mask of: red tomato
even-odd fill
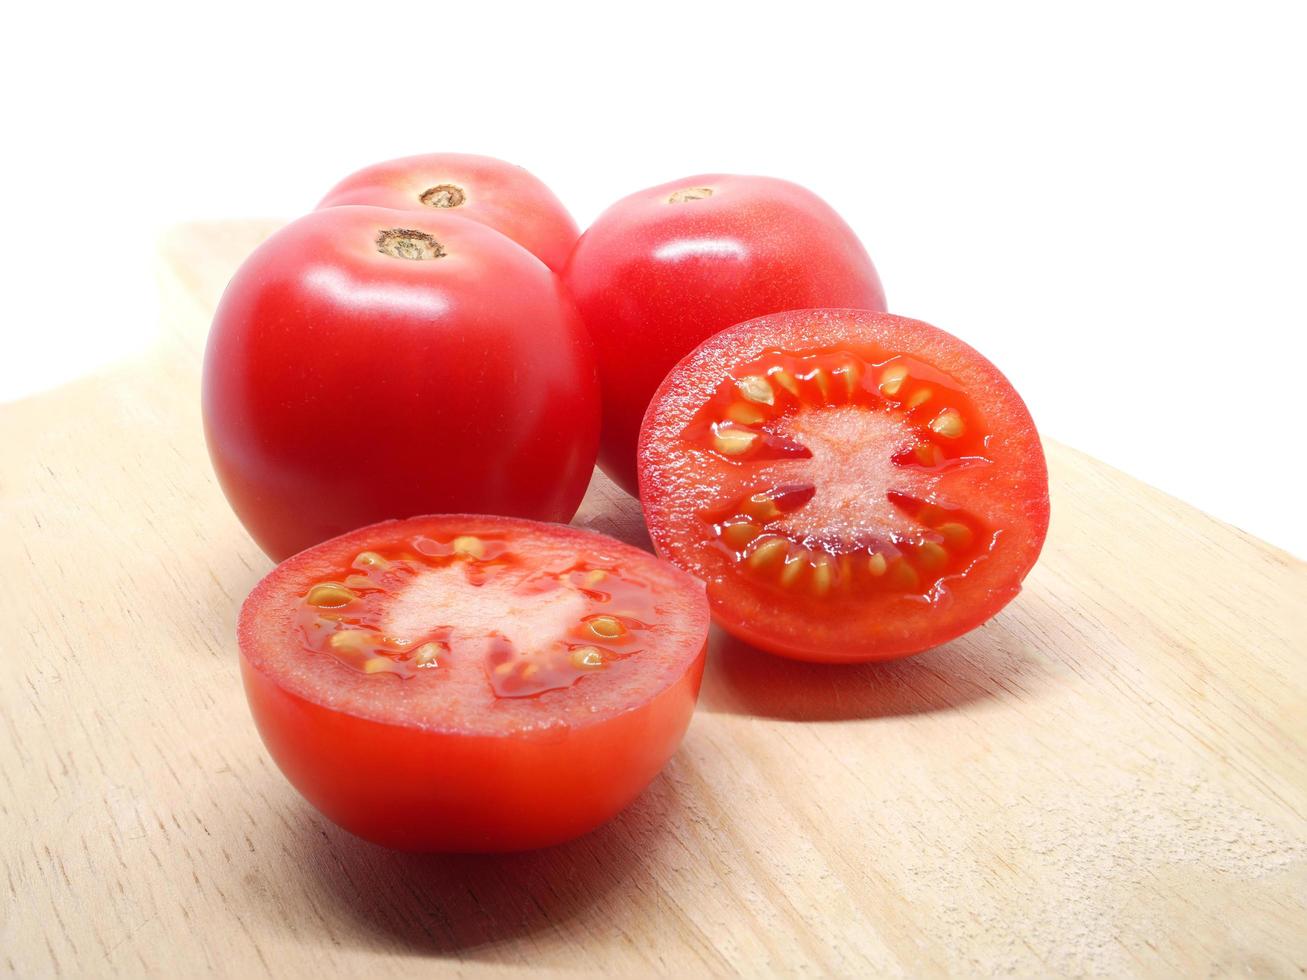
[[[641,500],[657,552],[706,582],[715,618],[729,632],[763,649],[799,659],[832,662],[884,660],[909,655],[953,639],[990,618],[1015,596],[1041,549],[1049,521],[1048,478],[1039,435],[1021,398],[997,369],[965,343],[925,323],[891,315],[856,311],[791,311],[738,325],[707,341],[676,366],[653,399],[641,435]]]
[[[477,511],[557,521],[569,521],[585,492],[595,458],[599,420],[598,390],[591,344],[558,278],[519,246],[487,227],[452,215],[341,206],[311,213],[276,233],[250,256],[231,281],[215,315],[204,361],[203,404],[206,435],[218,478],[238,516],[261,547],[276,560],[350,529],[384,519],[438,511]]]
[[[239,625],[242,674],[254,718],[267,748],[292,784],[330,819],[359,836],[391,847],[416,851],[510,851],[556,844],[587,832],[618,813],[646,787],[676,750],[692,715],[704,664],[709,615],[701,584],[651,555],[601,535],[566,527],[484,516],[447,515],[374,525],[321,544],[280,565],[256,587],[242,608]]]
[[[636,447],[641,421],[650,398],[671,367],[698,344],[723,328],[763,314],[808,307],[885,308],[885,297],[873,264],[853,232],[825,202],[800,186],[772,178],[704,174],[632,194],[606,210],[579,240],[564,275],[596,345],[604,402],[599,462],[604,471],[628,492],[636,493]]]
[[[552,190],[523,168],[489,157],[467,154],[439,153],[412,156],[380,163],[355,172],[336,185],[317,206],[321,208],[352,204],[424,211],[439,209],[486,224],[520,244],[557,272],[562,269],[580,232],[575,222]]]

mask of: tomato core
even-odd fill
[[[426,190],[418,197],[421,203],[429,207],[445,209],[456,208],[464,204],[466,200],[466,194],[462,187],[452,184],[440,184]]]
[[[386,229],[379,232],[376,242],[377,251],[391,257],[412,260],[421,260],[441,258],[447,254],[440,242],[433,235],[413,229]]]

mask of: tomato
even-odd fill
[[[715,618],[727,631],[765,650],[798,659],[831,662],[884,660],[909,655],[953,639],[993,616],[1014,597],[1041,550],[1049,522],[1048,477],[1038,433],[1020,397],[994,365],[958,339],[925,323],[887,314],[858,311],[791,311],[738,325],[705,342],[675,367],[653,399],[641,434],[641,500],[657,552],[706,582]]]
[[[234,276],[217,309],[206,351],[203,378],[203,415],[210,453],[222,487],[248,532],[276,560],[345,531],[383,519],[439,511],[477,511],[556,521],[568,521],[577,509],[592,472],[598,438],[599,396],[591,344],[558,278],[525,250],[490,228],[452,215],[349,206],[316,211],[281,229],[255,251]]]
[[[723,328],[765,314],[807,307],[842,307],[884,310],[886,301],[875,268],[854,233],[825,202],[800,186],[772,178],[703,174],[630,195],[605,211],[579,240],[563,276],[596,343],[604,403],[599,465],[626,491],[636,493],[636,447],[641,421],[651,396],[673,365],[702,341]]]
[[[369,166],[341,180],[319,204],[319,208],[356,204],[423,211],[442,210],[485,224],[520,244],[557,272],[562,269],[580,231],[561,202],[547,186],[523,168],[489,157],[469,154],[439,153],[406,157]]]
[[[590,531],[504,518],[449,515],[375,524],[312,548],[280,565],[255,588],[242,608],[238,630],[244,683],[256,725],[273,758],[302,795],[338,825],[376,843],[411,851],[508,851],[552,845],[586,833],[626,807],[654,778],[677,748],[693,713],[704,664],[709,615],[702,584],[654,556]]]

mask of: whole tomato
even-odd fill
[[[671,367],[706,338],[727,327],[769,313],[804,308],[850,308],[884,311],[885,297],[876,270],[859,240],[834,210],[814,194],[790,182],[763,177],[702,174],[635,193],[608,208],[580,238],[563,275],[595,343],[603,392],[603,423],[599,461],[605,472],[630,493],[636,493],[636,449],[641,422],[651,397]]]
[[[556,272],[561,270],[579,234],[578,227],[561,202],[545,184],[521,167],[494,158],[470,154],[440,153],[410,156],[372,165],[343,178],[319,204],[319,208],[350,204],[453,213],[490,226],[523,246]]]
[[[591,345],[559,278],[527,251],[489,227],[451,215],[348,206],[315,211],[278,231],[250,256],[230,282],[215,315],[204,360],[202,403],[206,436],[217,476],[238,517],[265,552],[278,560],[337,534],[383,519],[435,512],[477,512],[567,522],[583,497],[594,464],[599,426],[599,394]]]

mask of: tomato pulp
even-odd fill
[[[563,275],[596,345],[603,393],[603,424],[599,462],[607,474],[629,492],[636,493],[636,447],[641,421],[650,399],[670,368],[695,346],[721,329],[764,314],[807,307],[843,307],[884,310],[885,298],[877,273],[865,249],[845,222],[820,198],[796,184],[771,178],[703,174],[652,188],[624,198],[604,212],[580,238]]]
[[[330,819],[361,837],[395,848],[418,851],[508,851],[556,844],[591,830],[623,809],[644,789],[674,753],[692,716],[703,668],[709,615],[702,585],[665,561],[607,537],[573,528],[487,516],[449,515],[378,524],[319,545],[280,565],[256,587],[242,608],[239,626],[242,672],[253,716],[270,753],[293,785]]]
[[[521,167],[486,156],[451,153],[437,153],[405,157],[369,166],[344,178],[320,201],[319,208],[347,205],[365,205],[456,214],[487,225],[523,246],[553,270],[561,271],[580,231],[562,203],[545,184]]]
[[[599,394],[592,346],[559,279],[524,249],[488,227],[448,214],[343,206],[310,213],[274,234],[238,270],[220,302],[209,337],[203,373],[203,414],[209,449],[220,482],[240,520],[263,549],[276,560],[340,533],[380,520],[433,512],[474,511],[567,522],[580,504],[594,466],[599,426]]]
[[[1049,521],[1048,479],[1042,447],[1026,406],[1004,376],[975,350],[940,329],[903,317],[859,311],[809,310],[789,312],[738,325],[705,342],[673,369],[653,399],[641,435],[641,500],[657,552],[706,582],[715,618],[728,631],[766,650],[799,659],[834,662],[883,660],[909,655],[955,638],[991,617],[1015,596],[1042,548]]]

